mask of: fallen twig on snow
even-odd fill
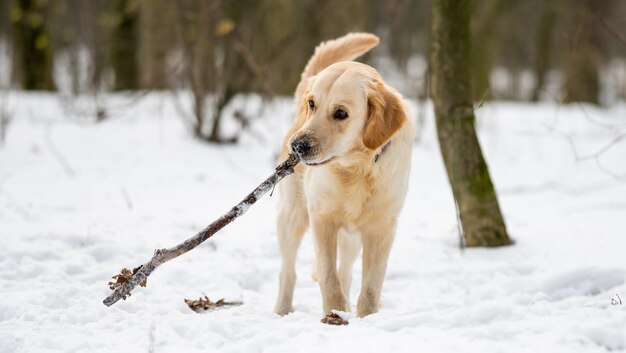
[[[325,324],[332,325],[348,325],[349,323],[350,322],[344,319],[336,313],[333,312],[329,314],[322,318],[320,322]]]
[[[111,281],[108,283],[110,290],[116,290],[116,289],[129,281],[136,272],[142,267],[140,266],[131,271],[124,267],[119,273],[111,278],[116,282]],[[138,284],[142,287],[146,287],[147,283],[147,278],[145,278]],[[129,292],[127,296],[131,295]]]
[[[212,302],[206,295],[202,298],[201,296],[198,300],[184,299],[185,303],[189,306],[189,308],[195,312],[200,313],[211,310],[214,310],[220,307],[229,306],[236,306],[244,304],[240,301],[231,302],[227,302],[224,298],[220,299],[216,302]]]
[[[130,293],[139,283],[144,285],[147,278],[158,266],[179,256],[191,250],[199,245],[225,226],[246,212],[248,208],[269,191],[273,189],[278,182],[288,175],[294,173],[294,168],[299,162],[299,157],[294,154],[290,154],[288,158],[276,168],[275,172],[262,183],[243,200],[224,215],[212,223],[194,236],[171,248],[155,250],[153,257],[146,263],[134,269],[132,272],[126,268],[122,269],[121,273],[113,277],[117,282],[110,282],[109,285],[113,292],[102,301],[106,306],[110,306],[120,300],[130,296]]]

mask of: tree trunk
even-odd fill
[[[599,103],[600,80],[599,79],[599,68],[601,63],[598,45],[598,38],[594,38],[591,23],[592,11],[591,6],[595,6],[589,1],[584,1],[579,11],[576,23],[578,27],[575,35],[571,42],[565,67],[565,89],[566,93],[565,102],[586,102],[595,104]]]
[[[494,53],[499,40],[499,36],[498,25],[502,10],[505,5],[502,0],[487,0],[475,5],[483,5],[478,7],[485,12],[479,16],[476,16],[478,19],[474,25],[473,38],[476,38],[476,45],[470,49],[472,66],[471,64],[471,69],[473,80],[473,99],[477,102],[488,100],[493,96],[490,83],[493,66]]]
[[[45,19],[47,2],[31,0],[15,0],[12,13],[13,29],[14,58],[13,62],[16,73],[16,79],[20,82],[22,89],[29,90],[55,90],[53,78],[53,51],[51,45],[51,39],[45,25]]]
[[[8,37],[10,33],[10,25],[11,25],[9,16],[5,15],[1,15],[0,18],[0,40],[4,40],[9,41]],[[11,2],[3,0],[0,0],[0,14],[10,14],[11,12]]]
[[[169,9],[167,2],[159,0],[143,0],[139,3],[140,9],[140,37],[139,50],[141,55],[140,76],[140,81],[142,89],[157,89],[162,90],[168,88],[167,75],[167,61],[166,63],[168,40],[167,26],[172,26],[166,14]]]
[[[235,95],[235,92],[227,85],[224,90],[223,94],[218,96],[215,103],[215,107],[213,111],[213,117],[211,133],[207,141],[218,143],[222,143],[227,142],[220,135],[220,131],[221,121],[223,114],[223,110],[230,101]],[[234,140],[228,142],[236,142],[237,137],[235,135]]]
[[[114,3],[114,13],[116,20],[111,40],[111,65],[115,74],[114,90],[133,90],[138,88],[138,76],[137,54],[138,42],[137,38],[138,34],[138,28],[137,3],[132,0],[116,0]]]
[[[535,35],[537,46],[537,50],[534,63],[534,69],[537,80],[533,89],[531,100],[534,102],[540,101],[541,96],[541,92],[545,83],[548,70],[550,66],[550,50],[552,42],[552,34],[556,18],[554,0],[546,0],[540,4],[541,8],[540,21]]]
[[[194,115],[193,128],[194,135],[198,138],[205,140],[207,139],[205,131],[205,120],[207,119],[206,108],[206,100],[210,90],[215,90],[215,82],[217,81],[215,77],[218,73],[215,68],[214,31],[215,10],[210,1],[202,1],[197,3],[198,7],[193,9],[198,13],[182,28],[181,32],[183,47],[187,57],[188,67],[185,71],[186,77],[190,85],[193,96]],[[180,7],[181,17],[186,8]]]
[[[432,90],[439,143],[454,197],[457,203],[464,236],[464,245],[469,247],[480,246],[498,246],[511,244],[492,183],[476,136],[470,79],[470,67],[469,0],[434,0],[432,7],[432,35],[431,48]]]

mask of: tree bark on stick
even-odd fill
[[[245,213],[249,208],[253,204],[264,195],[275,187],[276,184],[286,176],[294,173],[294,168],[299,162],[299,158],[294,154],[290,154],[286,161],[285,161],[277,167],[275,172],[262,183],[243,200],[224,215],[212,223],[194,236],[171,248],[155,250],[153,257],[146,263],[140,266],[125,282],[114,289],[113,293],[106,297],[102,302],[109,307],[121,299],[125,299],[136,286],[141,283],[159,266],[193,249],[209,238],[221,229]]]
[[[498,246],[511,244],[486,164],[484,160],[476,134],[470,78],[470,42],[469,23],[470,5],[468,0],[434,0],[432,4],[432,40],[431,44],[432,92],[440,147],[455,200],[457,204],[463,232],[464,246],[472,247],[479,246]]]

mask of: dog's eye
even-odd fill
[[[310,108],[310,109],[314,109],[315,107],[315,102],[313,100],[309,100],[308,103],[308,104]]]
[[[348,117],[348,113],[341,109],[336,109],[332,117],[336,120],[343,120],[347,118]]]

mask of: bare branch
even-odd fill
[[[601,156],[622,140],[626,139],[626,133],[615,137],[609,142],[599,149],[594,152],[594,153],[583,155],[580,154],[572,137],[566,133],[557,129],[553,127],[547,126],[548,130],[552,131],[557,134],[563,137],[567,141],[571,148],[574,154],[574,158],[576,162],[581,162],[590,160],[594,160],[599,168],[605,173],[617,180],[626,180],[626,174],[618,174],[610,170],[605,166],[601,163],[600,158]]]
[[[592,153],[584,155],[580,154],[573,138],[567,133],[556,128],[556,126],[559,121],[559,110],[566,98],[558,102],[556,113],[551,123],[544,125],[548,131],[554,132],[564,138],[568,143],[573,152],[575,162],[582,162],[590,160],[594,160],[600,170],[614,179],[620,181],[626,180],[626,173],[618,174],[604,166],[600,160],[603,155],[622,140],[626,139],[626,133],[621,132],[623,125],[617,124],[606,123],[602,121],[596,120],[589,114],[584,105],[577,101],[578,106],[583,114],[585,119],[597,127],[613,131],[620,133],[602,147]]]
[[[158,266],[179,256],[193,249],[209,238],[221,229],[245,213],[249,208],[253,204],[264,195],[275,187],[276,184],[286,176],[294,172],[294,168],[299,162],[299,157],[294,154],[290,154],[286,161],[279,165],[274,173],[270,176],[243,200],[224,215],[212,223],[194,236],[171,248],[155,250],[153,257],[146,263],[138,267],[131,276],[126,276],[125,281],[114,287],[114,292],[105,298],[103,302],[106,306],[110,306],[121,299],[125,299],[138,284],[144,283],[147,278]]]
[[[255,58],[253,54],[248,47],[244,44],[240,38],[235,38],[232,44],[235,51],[239,53],[244,60],[246,64],[249,68],[254,74],[260,83],[263,89],[268,96],[273,97],[274,93],[272,88],[269,83],[269,79],[265,75],[262,70],[260,65]]]
[[[63,154],[57,147],[52,139],[51,124],[48,124],[46,131],[46,142],[52,154],[55,159],[61,166],[65,172],[69,177],[75,177],[76,173],[70,164],[67,159]]]
[[[620,129],[624,127],[626,127],[626,124],[616,123],[617,124],[606,123],[592,118],[585,108],[584,104],[580,102],[576,102],[583,113],[586,119],[593,124],[599,127],[610,130],[614,131],[616,129]]]

